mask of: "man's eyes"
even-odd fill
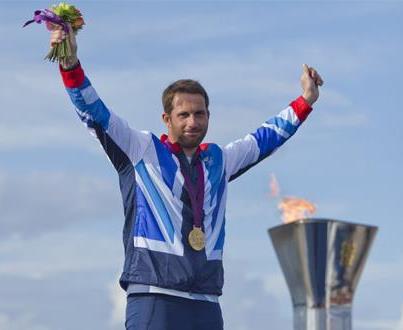
[[[204,111],[198,111],[194,113],[194,116],[201,117],[202,117],[206,115],[206,112]],[[180,113],[177,115],[181,118],[186,118],[190,116],[190,114],[188,113]]]

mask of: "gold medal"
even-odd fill
[[[198,251],[202,250],[205,246],[205,242],[204,233],[201,229],[200,227],[193,227],[188,236],[188,240],[190,245],[194,250]]]

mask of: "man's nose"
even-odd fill
[[[197,121],[195,116],[194,115],[190,115],[188,118],[188,122],[187,123],[189,127],[196,127],[197,125]]]

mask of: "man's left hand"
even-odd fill
[[[319,97],[319,86],[323,86],[323,81],[321,77],[317,71],[313,68],[303,63],[303,72],[300,79],[303,92],[303,96],[306,101],[312,106],[316,102]]]

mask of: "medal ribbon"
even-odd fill
[[[198,174],[196,186],[193,183],[190,177],[182,167],[181,170],[185,180],[185,186],[188,192],[189,197],[190,197],[193,215],[193,226],[201,229],[202,221],[203,210],[204,198],[204,174],[202,164],[200,160],[197,160],[196,169]]]
[[[197,177],[196,188],[190,177],[184,168],[180,165],[181,172],[184,178],[185,182],[185,186],[188,192],[189,197],[191,201],[191,204],[193,216],[193,223],[194,227],[201,229],[203,212],[204,196],[204,175],[202,163],[200,159],[198,159],[196,164],[196,168],[198,175]],[[177,154],[181,152],[181,147],[176,143],[170,143],[166,135],[161,135],[161,142],[165,144],[169,149],[172,153]],[[200,152],[199,148],[196,153]]]

